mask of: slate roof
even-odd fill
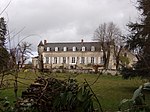
[[[98,42],[66,42],[64,43],[48,43],[44,44],[45,52],[46,50],[46,48],[49,47],[50,49],[50,51],[54,51],[56,46],[57,48],[58,46],[59,51],[63,51],[63,48],[66,47],[67,47],[67,51],[72,51],[73,47],[76,47],[76,51],[81,51],[83,46],[84,46],[86,51],[91,51],[91,47],[94,46],[95,47],[95,51],[101,51],[100,43]]]
[[[44,46],[43,42],[41,40],[38,46],[39,47],[40,46]]]

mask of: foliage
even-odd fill
[[[79,86],[76,81],[77,80],[70,79],[66,81],[63,81],[52,78],[47,78],[47,79],[39,77],[34,83],[30,85],[30,86],[26,91],[22,92],[22,99],[18,100],[16,104],[16,108],[18,112],[23,111],[21,112],[28,110],[28,109],[34,111],[32,110],[37,110],[40,112],[82,112],[92,112],[94,111],[93,102],[93,98],[92,100],[93,95],[87,85],[88,84],[84,84],[81,86]]]
[[[22,42],[21,44],[18,44],[16,53],[18,54],[16,54],[20,65],[20,68],[24,67],[23,66],[23,65],[28,58],[29,60],[30,55],[32,54],[31,49],[31,45],[33,45],[26,42]]]
[[[6,24],[3,17],[1,17],[0,20],[0,73],[6,69],[7,67],[8,62],[9,58],[9,54],[4,45],[5,43],[6,37],[5,39],[6,32],[7,34]]]
[[[127,67],[127,66],[130,62],[128,57],[121,55],[119,58],[121,62],[122,65],[126,67]]]
[[[0,47],[3,46],[4,46],[6,38],[5,37],[5,36],[7,32],[6,25],[5,21],[3,17],[1,17],[0,20]]]
[[[136,72],[135,73],[135,69],[134,71],[133,68],[122,67],[122,70],[121,68],[120,73],[124,79],[128,79],[133,77],[138,76]],[[131,76],[131,74],[132,74],[132,75]]]
[[[123,77],[117,76],[100,75],[100,76],[97,81],[94,85],[91,85],[95,80],[98,76],[98,74],[81,74],[75,75],[77,74],[63,73],[56,73],[46,74],[45,72],[46,77],[54,77],[60,80],[66,80],[69,78],[67,77],[74,78],[79,82],[77,83],[81,84],[86,81],[83,79],[86,79],[94,92],[96,95],[102,106],[104,112],[108,111],[110,112],[114,112],[118,110],[118,102],[123,98],[130,98],[130,96],[132,95],[133,89],[134,91],[137,87],[137,85],[139,85],[143,84],[143,80],[139,79],[141,78],[136,77],[129,80],[125,80],[121,78]],[[18,83],[18,97],[21,97],[22,91],[25,91],[30,85],[30,84],[34,82],[36,77],[41,75],[37,71],[36,74],[32,71],[29,70],[25,72],[19,72]],[[5,99],[6,95],[11,104],[16,100],[14,94],[14,87],[13,89],[14,83],[14,76],[10,75],[9,76],[5,76],[4,81],[9,81],[10,85],[9,83],[8,89],[1,89],[0,94],[1,97]],[[149,105],[150,105],[150,94],[146,93],[147,99],[146,99]],[[97,109],[99,107],[97,103],[96,104],[94,100],[94,108],[96,108]]]
[[[10,103],[7,98],[7,97],[3,98],[0,98],[0,112],[14,112],[14,108],[10,105]]]
[[[145,90],[150,90],[150,83],[146,83],[142,86],[141,86],[136,90],[135,91],[132,98],[130,99],[123,99],[120,103],[119,107],[119,111],[124,112],[149,112],[150,110],[150,108],[147,104],[146,106],[145,99],[145,95],[143,94],[143,90],[147,89]]]
[[[5,49],[7,48],[1,47],[0,48],[0,73],[8,68],[9,56],[9,54],[7,50]]]
[[[130,35],[128,36],[127,45],[128,47],[136,53],[138,61],[135,67],[137,73],[140,73],[137,75],[139,75],[143,76],[144,73],[144,76],[148,77],[150,77],[150,49],[149,51],[150,47],[150,21],[149,23],[150,19],[150,1],[148,0],[138,0],[138,5],[140,5],[136,8],[141,12],[142,17],[140,22],[132,23],[131,22],[128,26],[130,30]]]
[[[110,56],[111,51],[112,53],[112,47],[113,49],[114,55],[116,59],[116,64],[117,62],[116,66],[118,69],[119,59],[118,61],[119,57],[122,47],[121,42],[122,44],[121,40],[122,42],[121,36],[121,32],[119,28],[112,22],[111,22],[107,24],[106,23],[99,25],[99,27],[95,30],[94,35],[94,39],[98,41],[99,43],[100,41],[100,46],[103,53],[104,64],[104,68],[107,69],[108,69],[109,62]]]

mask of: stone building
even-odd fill
[[[39,55],[38,57],[34,57],[32,62],[35,68],[36,67],[42,69],[42,68],[46,69],[61,68],[74,69],[81,68],[85,69],[89,67],[89,65],[104,65],[103,54],[100,43],[98,42],[84,42],[82,39],[81,42],[69,42],[51,43],[47,43],[46,39],[45,41],[44,39],[44,43],[41,41],[38,46],[38,51]],[[111,69],[115,69],[115,59],[113,54],[113,50],[111,50],[110,61],[109,59],[109,64],[108,68]]]

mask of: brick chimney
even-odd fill
[[[84,41],[82,38],[81,41],[82,45]]]
[[[47,42],[47,40],[44,40],[44,46]]]

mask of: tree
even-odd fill
[[[9,58],[9,54],[7,50],[7,48],[6,50],[4,43],[5,45],[5,40],[6,40],[5,36],[7,32],[6,27],[6,25],[3,17],[1,17],[0,20],[0,73],[6,69],[7,67],[8,62]]]
[[[95,30],[94,35],[94,39],[100,42],[101,48],[103,52],[104,66],[105,69],[108,69],[109,61],[111,52],[113,52],[116,59],[116,68],[118,68],[119,62],[119,58],[122,47],[123,46],[119,45],[121,38],[120,39],[121,35],[121,32],[119,28],[112,22],[111,22],[107,24],[106,23],[99,25],[99,27]],[[112,49],[113,47],[113,51]]]
[[[5,41],[6,40],[5,36],[7,32],[6,25],[3,17],[1,17],[0,20],[0,46],[3,47],[4,47]]]
[[[138,5],[140,5],[136,8],[141,12],[141,15],[140,22],[132,23],[134,22],[129,23],[128,26],[130,30],[130,35],[128,37],[127,43],[128,47],[136,53],[138,61],[136,65],[135,66],[135,71],[137,75],[139,75],[143,77],[150,77],[150,46],[150,0],[138,0]]]
[[[18,66],[18,67],[22,68],[24,63],[25,63],[26,60],[30,58],[30,54],[32,54],[31,49],[31,44],[26,42],[21,42],[23,43],[19,44],[18,45],[16,48],[16,54],[17,60],[16,58]]]

